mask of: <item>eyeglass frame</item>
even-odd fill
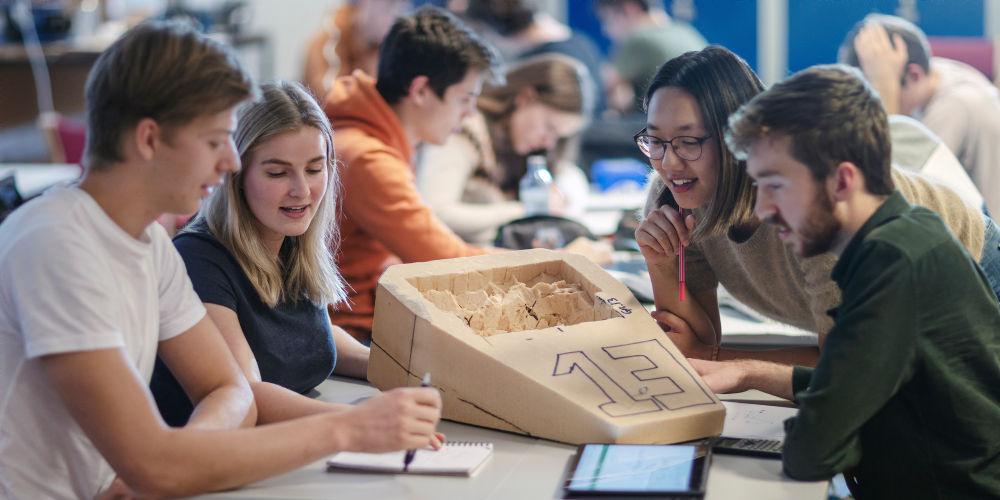
[[[713,137],[711,134],[701,137],[685,135],[677,136],[667,140],[648,134],[648,129],[645,127],[633,135],[633,141],[639,149],[642,154],[651,160],[656,161],[662,160],[665,155],[667,150],[666,145],[669,144],[675,155],[686,161],[697,161],[702,157],[704,150],[704,143]],[[672,142],[678,139],[694,139],[699,148],[699,154],[694,158],[686,158],[677,153],[677,149]],[[653,158],[652,154],[647,153],[639,143],[639,139],[644,136],[656,140],[663,144],[663,154],[658,158]]]

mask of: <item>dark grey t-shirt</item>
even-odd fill
[[[240,325],[258,364],[263,382],[270,382],[300,393],[308,393],[331,374],[336,361],[336,354],[326,307],[318,307],[307,299],[281,302],[271,309],[264,303],[230,252],[202,225],[196,225],[193,232],[185,232],[174,239],[174,244],[182,257],[195,290],[203,302],[223,306],[236,312]],[[180,386],[159,358],[150,385],[158,406],[166,422],[174,426],[185,425],[194,407]],[[288,248],[282,248],[283,255]]]

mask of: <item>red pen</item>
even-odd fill
[[[682,243],[678,255],[678,268],[679,290],[679,300],[683,302],[685,299],[686,279],[685,274],[685,248]],[[682,223],[686,224],[685,220],[686,210],[682,208],[680,210],[680,214],[682,218]]]

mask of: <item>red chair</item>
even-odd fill
[[[84,123],[61,115],[57,113],[43,113],[38,120],[39,126],[43,133],[49,148],[50,160],[55,163],[81,164],[86,142],[86,127]]]
[[[993,40],[988,38],[972,37],[928,37],[932,55],[936,57],[948,58],[966,63],[982,72],[989,80],[993,81],[996,74],[995,69],[996,64],[995,57],[996,52]]]

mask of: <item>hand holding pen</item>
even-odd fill
[[[403,472],[408,472],[409,467],[415,457],[417,449],[411,449],[406,451],[405,456],[404,454]],[[421,383],[421,387],[430,387],[431,381],[431,376],[429,372],[424,374]]]
[[[678,265],[677,272],[679,281],[684,279],[681,275],[684,265],[681,257],[683,250],[690,242],[690,235],[696,224],[691,210],[678,208],[665,204],[657,209],[650,211],[642,221],[635,233],[636,241],[643,256],[650,268],[664,265],[670,263]]]

